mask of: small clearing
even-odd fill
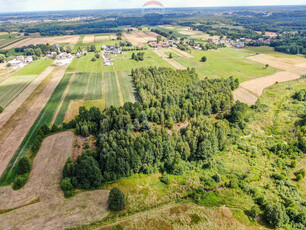
[[[27,230],[42,229],[62,229],[88,223],[97,219],[105,217],[108,213],[106,210],[108,194],[108,190],[100,190],[84,192],[80,193],[69,199],[65,199],[60,188],[60,183],[62,171],[67,158],[72,156],[73,152],[73,146],[75,138],[74,133],[70,131],[59,133],[46,138],[43,142],[42,147],[35,158],[28,182],[22,189],[15,191],[10,187],[0,187],[0,211],[8,211],[0,215],[1,228],[6,229],[23,229]],[[11,211],[8,209],[15,209]]]

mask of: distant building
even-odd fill
[[[33,57],[31,56],[27,56],[24,61],[24,62],[28,64],[32,62],[33,62]]]

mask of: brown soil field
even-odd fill
[[[83,40],[82,43],[94,43],[95,41],[95,35],[91,34],[89,35],[85,35]]]
[[[54,66],[50,66],[47,68],[30,83],[14,100],[8,105],[0,115],[0,129],[3,127],[10,118],[24,102],[32,93],[41,83],[55,68]]]
[[[283,82],[288,81],[295,80],[300,78],[300,75],[295,73],[292,73],[287,71],[285,72],[281,72],[268,76],[255,79],[241,83],[240,86],[246,89],[259,96],[263,94],[262,93],[264,89],[269,87],[277,82]]]
[[[50,43],[48,44],[66,43],[73,43],[78,40],[76,37],[79,38],[79,36],[71,35],[66,35],[68,36],[63,36],[47,37],[29,38],[27,38],[25,39],[8,46],[4,48],[5,50],[14,48],[18,47],[27,46],[32,44],[35,45],[39,44],[43,44]]]
[[[95,42],[106,41],[111,40],[110,36],[97,36],[96,34],[95,38]]]
[[[226,207],[210,208],[198,206],[190,203],[185,203],[183,204],[175,204],[169,205],[142,213],[138,213],[121,219],[116,222],[99,227],[94,228],[94,227],[88,229],[110,230],[113,229],[126,229],[149,230],[169,230],[174,229],[179,230],[204,229],[219,230],[223,229],[232,230],[262,230],[267,228],[259,226],[247,226],[239,222],[233,215],[232,210]]]
[[[128,33],[123,33],[124,37],[128,40],[134,45],[136,45],[140,43],[146,43],[147,41],[140,36],[137,34],[139,33],[137,33],[133,31],[134,32]]]
[[[79,107],[83,105],[84,101],[85,100],[71,100],[69,103],[69,105],[65,115],[64,122],[68,122],[75,118],[79,113]]]
[[[15,191],[10,187],[0,187],[0,209],[3,214],[0,214],[0,229],[23,229],[27,230],[36,229],[62,229],[88,223],[104,217],[108,214],[106,210],[108,195],[108,190],[101,190],[82,192],[69,199],[65,199],[60,188],[60,182],[63,167],[68,157],[72,156],[73,152],[73,146],[75,138],[73,132],[68,131],[59,133],[46,138],[43,142],[42,146],[35,158],[28,182],[24,187],[19,190]],[[10,211],[9,209],[15,209]]]
[[[244,88],[240,87],[233,92],[234,98],[235,101],[239,100],[241,102],[248,103],[246,104],[251,105],[255,104],[258,98],[253,94]]]
[[[159,49],[155,49],[153,50],[158,56],[162,56],[161,57],[175,68],[178,69],[186,69],[188,68],[184,66],[177,62],[173,59],[171,59],[162,51],[164,50]]]
[[[29,130],[37,118],[40,112],[46,104],[51,96],[54,90],[62,78],[68,65],[58,67],[58,71],[53,72],[54,75],[49,84],[44,89],[36,100],[29,109],[20,120],[15,127],[10,133],[5,140],[0,146],[0,176],[1,176],[9,162],[19,146]]]
[[[273,67],[287,71],[288,71],[299,74],[305,74],[306,69],[297,65],[305,63],[305,58],[296,57],[292,58],[285,58],[275,57],[264,54],[260,54],[258,55],[248,57],[248,59],[264,64],[268,64]]]

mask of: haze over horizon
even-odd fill
[[[94,0],[86,2],[82,0],[47,0],[43,1],[39,0],[0,0],[0,13],[9,12],[41,11],[69,10],[73,10],[110,9],[120,9],[137,8],[141,8],[143,4],[147,2],[146,0]],[[160,2],[166,7],[210,7],[217,6],[215,7],[226,6],[254,6],[277,5],[306,5],[306,0],[223,0],[207,1],[189,0],[187,5],[185,0],[161,0]]]

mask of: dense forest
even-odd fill
[[[305,138],[305,117],[295,124],[297,131],[295,136],[288,143],[284,143],[277,139],[268,141],[261,140],[261,145],[256,147],[241,138],[247,130],[248,123],[254,113],[260,113],[266,109],[264,105],[257,105],[250,108],[245,104],[240,102],[233,103],[232,90],[238,87],[238,82],[233,78],[213,80],[199,80],[193,70],[176,70],[150,67],[133,70],[131,74],[135,83],[141,102],[131,103],[125,103],[123,107],[113,107],[107,108],[102,111],[94,107],[87,109],[80,107],[79,114],[76,119],[67,124],[63,124],[64,129],[75,128],[76,133],[86,137],[93,134],[97,139],[95,148],[86,147],[82,154],[75,161],[68,159],[63,170],[63,178],[61,185],[66,197],[73,196],[75,188],[84,189],[93,189],[100,188],[103,184],[116,181],[120,179],[138,173],[149,174],[157,172],[163,173],[161,180],[165,185],[169,183],[168,175],[182,176],[192,171],[197,172],[203,185],[194,190],[190,191],[189,195],[196,203],[200,201],[204,190],[213,190],[218,187],[231,189],[253,199],[254,206],[246,212],[251,218],[259,216],[271,227],[291,227],[302,230],[305,226],[306,211],[305,202],[289,178],[291,170],[296,167],[296,159],[304,154],[306,145]],[[276,159],[270,167],[275,169],[270,177],[274,184],[267,187],[258,187],[251,183],[255,180],[249,176],[249,170],[242,174],[232,173],[217,156],[224,151],[228,151],[233,148],[238,148],[241,154],[245,154],[250,158],[250,162],[258,156],[275,155]],[[305,169],[295,171],[296,181],[305,178]],[[303,100],[304,91],[292,97]]]

